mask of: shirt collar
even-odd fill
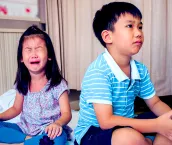
[[[115,61],[106,49],[105,48],[105,53],[103,55],[107,63],[111,69],[115,76],[119,82],[123,81],[127,79],[129,79],[127,75],[126,77],[126,74],[123,72]],[[134,60],[132,59],[130,60],[131,70],[131,79],[140,79],[140,76],[136,65]]]

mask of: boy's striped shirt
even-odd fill
[[[130,60],[131,70],[131,78],[129,79],[119,67],[110,55],[106,49],[105,52],[98,56],[98,57],[89,67],[84,77],[81,88],[80,103],[79,119],[78,124],[75,130],[75,136],[79,145],[82,138],[89,128],[90,126],[94,126],[99,127],[99,124],[96,117],[93,106],[93,103],[107,104],[112,105],[113,114],[130,118],[134,117],[134,102],[136,95],[144,99],[148,99],[154,96],[155,92],[154,87],[152,83],[147,69],[145,65],[134,60]]]

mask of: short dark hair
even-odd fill
[[[125,14],[128,13],[134,16],[135,17],[139,17],[137,18],[142,19],[142,15],[140,11],[137,7],[130,3],[124,2],[114,2],[104,5],[103,6],[100,10],[97,11],[93,20],[93,28],[95,35],[103,46],[106,47],[106,45],[101,36],[102,31],[105,30],[109,30],[114,31],[114,23],[116,23],[121,15],[121,14]]]
[[[20,38],[18,47],[17,56],[17,61],[18,65],[15,82],[14,83],[16,88],[21,94],[25,95],[27,94],[31,79],[30,73],[29,72],[26,66],[21,62],[22,58],[22,49],[25,38],[35,36],[39,37],[45,41],[46,46],[48,54],[48,58],[51,58],[51,61],[47,61],[45,72],[47,79],[50,80],[50,85],[48,89],[48,90],[54,86],[60,84],[61,80],[64,79],[62,76],[58,65],[57,62],[53,45],[51,40],[48,34],[43,31],[36,26],[34,25],[32,26],[31,26],[24,32]]]

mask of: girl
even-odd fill
[[[18,64],[18,68],[15,81],[16,97],[13,107],[10,108],[6,111],[0,114],[0,119],[3,121],[0,121],[0,143],[18,143],[25,142],[24,145],[38,145],[43,136],[47,135],[50,139],[54,139],[54,145],[64,145],[67,139],[67,134],[70,134],[70,128],[66,125],[71,119],[71,111],[68,98],[68,88],[66,82],[60,73],[60,71],[57,63],[53,46],[49,36],[44,32],[35,26],[31,26],[24,32],[19,41],[17,60]],[[21,113],[21,120],[19,123],[15,124],[3,122],[4,121],[13,118]],[[25,141],[25,137],[28,136],[32,136],[32,138]]]

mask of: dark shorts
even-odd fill
[[[87,132],[83,137],[81,140],[81,145],[111,145],[111,139],[113,131],[120,128],[126,128],[124,127],[118,126],[111,129],[105,130],[100,129],[102,128],[91,126]],[[147,138],[151,139],[153,141],[155,137],[156,133],[144,133],[143,135]],[[157,117],[151,114],[152,115],[153,116],[148,116],[146,115],[150,115],[150,114],[146,114],[145,116],[137,116],[136,118],[144,119],[148,118],[146,119],[154,118],[155,118]],[[74,145],[78,145],[76,141],[75,141]]]
[[[81,145],[111,145],[111,140],[112,132],[119,127],[112,128],[114,129],[102,130],[101,128],[97,127],[91,126],[87,132],[84,136],[81,141]],[[75,145],[79,145],[76,142],[76,140],[74,144]]]
[[[81,145],[111,145],[111,139],[113,131],[120,128],[125,128],[123,127],[114,127],[113,129],[103,130],[101,128],[97,127],[91,126],[87,132],[84,136],[81,141]],[[154,133],[144,133],[143,135],[147,138],[152,139],[150,140],[154,140],[154,138],[156,134]],[[76,141],[75,141],[74,145],[78,145]]]

